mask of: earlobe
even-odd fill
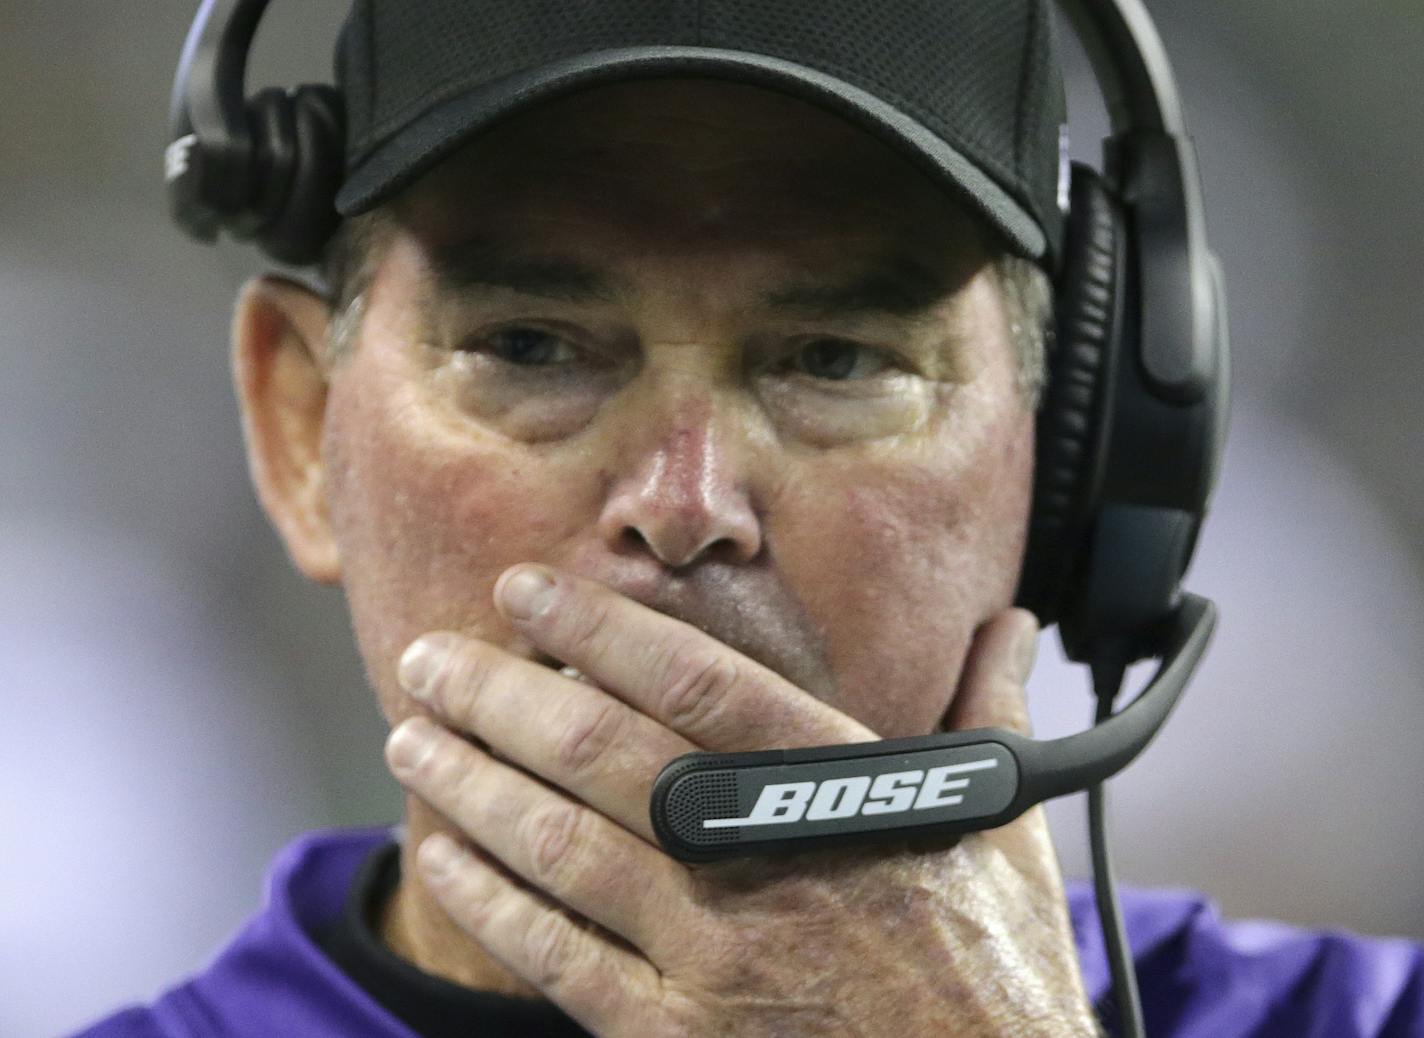
[[[269,276],[249,281],[239,296],[232,331],[232,370],[241,413],[251,476],[264,510],[283,541],[297,569],[314,582],[332,584],[340,581],[339,557],[330,521],[321,448],[326,403],[328,368],[326,356],[330,308],[326,301],[308,288],[290,280]]]

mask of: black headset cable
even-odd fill
[[[1127,938],[1118,899],[1109,843],[1106,783],[1099,783],[1088,787],[1089,834],[1095,897],[1118,1013],[1120,1038],[1145,1038],[1140,999],[1132,954]],[[1096,699],[1095,724],[1101,724],[1113,717],[1113,706],[1122,686],[1126,670],[1120,654],[1105,653],[1095,658],[1092,664],[1092,680]]]

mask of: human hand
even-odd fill
[[[597,1035],[609,1036],[1003,1035],[1094,1035],[1097,1029],[1082,988],[1056,860],[1040,810],[1000,829],[959,839],[819,852],[690,868],[663,853],[652,834],[647,804],[653,780],[668,761],[692,750],[720,752],[870,741],[877,734],[693,627],[650,610],[600,585],[538,567],[520,567],[501,578],[495,598],[503,614],[537,648],[583,673],[583,682],[478,640],[447,633],[425,636],[402,659],[400,681],[434,716],[408,719],[392,734],[386,755],[397,778],[460,829],[469,844],[434,834],[419,849],[420,878],[453,920],[507,967]],[[1032,617],[1012,609],[980,628],[948,718],[951,728],[997,726],[1026,730],[1022,686],[1031,662]]]

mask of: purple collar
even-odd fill
[[[1297,1038],[1308,1033],[1345,1038],[1424,1035],[1424,949],[1403,940],[1372,940],[1336,933],[1314,934],[1268,922],[1224,923],[1201,897],[1179,892],[1124,891],[1121,898],[1150,1034]],[[149,1006],[129,1009],[84,1032],[81,1038],[263,1038],[281,1034],[317,1038],[417,1038],[329,961],[310,935],[340,913],[356,873],[372,850],[395,837],[389,828],[312,832],[283,850],[272,864],[264,907],[208,966]],[[1066,891],[1086,987],[1099,1009],[1109,984],[1091,888],[1074,882]]]

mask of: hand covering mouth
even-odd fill
[[[620,580],[613,575],[585,574],[657,612],[690,625],[823,700],[833,699],[836,685],[830,671],[828,657],[814,623],[778,575],[764,567],[736,567],[709,562],[687,574],[650,581]],[[566,662],[536,650],[533,660],[570,678],[595,685],[597,681]]]

